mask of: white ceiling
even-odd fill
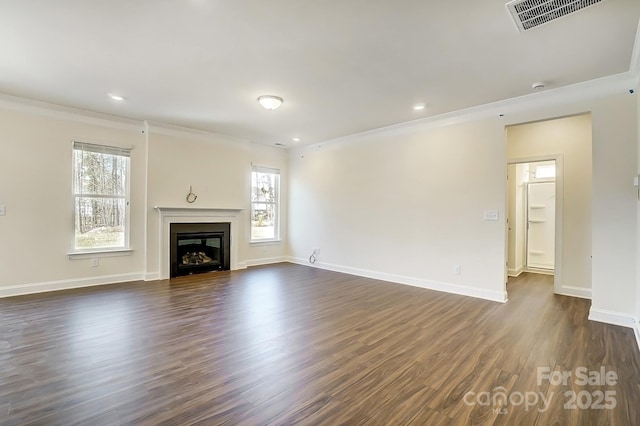
[[[0,89],[2,93],[129,118],[155,121],[215,132],[267,144],[278,142],[293,146],[292,137],[297,136],[306,144],[531,93],[532,82],[546,81],[546,90],[628,71],[640,15],[639,0],[608,0],[522,34],[516,28],[502,0],[398,0],[394,1],[208,0],[0,0]],[[277,111],[264,111],[255,100],[261,94],[277,94],[286,100]],[[107,93],[120,93],[128,99],[120,104],[108,98]],[[425,111],[413,111],[412,104],[425,102]]]

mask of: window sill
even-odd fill
[[[96,258],[116,257],[125,256],[129,256],[133,254],[133,249],[117,249],[113,250],[102,250],[80,251],[68,253],[69,259],[74,260]]]
[[[250,245],[258,245],[256,246],[265,245],[279,245],[282,241],[279,239],[273,239],[269,240],[254,240],[250,241]]]

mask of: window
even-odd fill
[[[252,171],[251,204],[251,241],[266,241],[279,239],[279,183],[280,174],[280,170],[253,166]]]
[[[551,178],[555,178],[556,176],[556,169],[555,164],[550,164],[552,165],[546,165],[536,166],[535,177],[537,179]]]
[[[78,142],[73,143],[73,181],[75,230],[74,237],[74,251],[104,249],[109,250],[118,249],[126,249],[129,245],[129,184],[130,150],[121,148]]]

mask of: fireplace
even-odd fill
[[[174,277],[220,270],[230,270],[230,223],[170,223],[170,277]]]

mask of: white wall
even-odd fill
[[[295,260],[304,264],[315,246],[321,249],[319,266],[498,300],[504,299],[505,249],[504,229],[506,160],[504,145],[504,129],[497,119],[442,128],[409,130],[399,134],[393,132],[359,137],[354,141],[298,150],[290,156],[290,250]],[[499,210],[500,220],[495,222],[483,221],[483,211],[488,209]],[[462,275],[453,275],[454,265],[462,266]]]
[[[637,226],[636,193],[630,181],[637,169],[637,95],[629,95],[626,87],[622,87],[613,94],[596,93],[592,100],[571,101],[567,99],[546,106],[538,105],[509,115],[506,125],[536,121],[590,112],[592,120],[592,269],[592,303],[590,319],[628,325],[636,310],[636,230]]]
[[[626,315],[631,314],[636,311],[633,289],[629,285],[636,282],[636,212],[637,208],[636,191],[632,184],[632,179],[637,169],[637,144],[630,141],[637,141],[637,114],[635,98],[626,94],[604,99],[593,114],[593,164],[592,245],[593,249],[592,272],[592,309],[620,313]]]
[[[0,216],[0,297],[58,289],[141,279],[158,275],[158,214],[152,207],[156,205],[170,206],[243,208],[238,235],[234,236],[234,244],[238,244],[239,266],[283,260],[286,251],[287,175],[287,151],[204,133],[173,129],[163,135],[161,129],[149,134],[144,123],[77,111],[42,105],[36,107],[0,102],[0,204],[6,205],[6,216]],[[71,190],[72,144],[74,140],[133,148],[131,156],[131,255],[111,257],[99,256],[99,267],[91,267],[91,258],[70,260],[68,254],[72,250],[73,232],[73,203]],[[249,241],[250,175],[252,162],[282,169],[282,242],[250,245]],[[184,201],[190,184],[198,195],[197,203],[190,205]]]
[[[239,243],[239,264],[253,264],[283,259],[286,251],[287,183],[287,155],[285,150],[240,141],[218,135],[189,132],[167,132],[161,128],[152,126],[149,130],[149,153],[147,206],[148,234],[147,272],[152,275],[159,273],[160,268],[158,264],[160,244],[158,232],[160,216],[153,206],[165,207],[228,208],[245,209],[240,213],[241,220],[240,235],[232,236],[234,244]],[[281,242],[273,243],[250,244],[249,220],[250,204],[251,164],[281,169]],[[190,185],[199,198],[192,204],[187,203],[186,198]]]
[[[23,292],[43,291],[56,288],[63,284],[54,282],[61,280],[67,281],[66,286],[85,285],[89,282],[128,280],[141,278],[144,271],[144,237],[145,139],[141,131],[133,126],[120,125],[116,128],[5,110],[0,110],[0,204],[6,204],[6,215],[0,217],[0,296]],[[73,232],[73,202],[71,190],[72,160],[72,144],[74,140],[133,148],[131,155],[131,245],[135,250],[131,256],[102,258],[98,267],[91,267],[90,259],[70,260],[67,254],[72,250]]]
[[[521,159],[562,155],[563,204],[561,265],[557,265],[558,271],[557,279],[561,280],[558,287],[564,287],[564,294],[572,294],[572,288],[591,289],[591,232],[592,130],[591,115],[586,114],[577,116],[511,126],[507,127],[507,157],[509,161]]]
[[[490,298],[503,291],[505,267],[506,147],[504,126],[590,112],[592,116],[593,178],[592,205],[592,307],[632,316],[636,311],[636,220],[635,191],[628,181],[636,172],[637,118],[635,98],[621,92],[580,101],[563,100],[545,105],[540,102],[522,105],[504,118],[480,118],[475,121],[438,128],[430,124],[414,124],[352,137],[347,140],[293,151],[290,164],[290,249],[293,259],[305,263],[313,247],[321,247],[320,266],[429,286],[435,281],[448,291],[458,285],[469,287],[468,295],[482,289]],[[499,209],[501,219],[497,222],[483,222],[481,213],[486,209]],[[453,264],[462,264],[462,276],[452,275]]]

